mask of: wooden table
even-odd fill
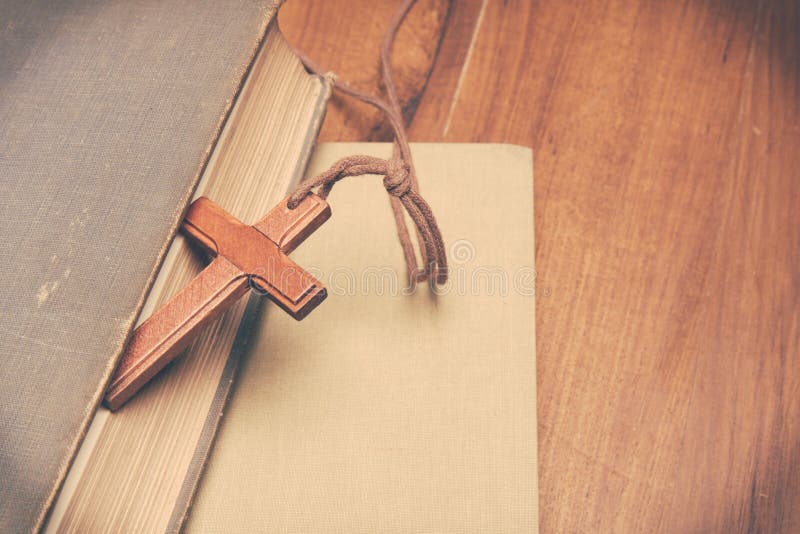
[[[736,0],[707,2],[420,0],[399,35],[394,58],[412,141],[516,143],[534,148],[536,246],[540,514],[542,532],[797,532],[800,528],[800,224],[800,9],[797,2]],[[279,20],[289,41],[357,87],[376,88],[379,44],[397,2],[365,0],[293,0],[284,7]],[[322,140],[386,140],[388,135],[379,115],[347,98],[335,98],[322,132]],[[503,176],[485,176],[501,185]]]

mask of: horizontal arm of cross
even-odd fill
[[[249,276],[254,287],[265,294],[294,317],[300,319],[309,313],[327,295],[322,284],[289,258],[285,253],[294,248],[329,217],[330,209],[326,203],[314,195],[310,195],[295,210],[289,210],[283,202],[255,225],[249,226],[242,223],[207,198],[200,198],[193,203],[186,216],[183,227],[184,232],[198,242],[211,254],[225,258]]]

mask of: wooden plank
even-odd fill
[[[800,528],[800,376],[797,363],[800,290],[800,231],[796,222],[800,129],[799,6],[791,1],[633,2],[536,2],[455,1],[448,13],[437,58],[425,85],[417,87],[418,104],[410,130],[413,141],[472,141],[520,143],[535,148],[536,261],[540,288],[537,300],[541,531],[793,531]],[[285,5],[282,22],[289,40],[346,75],[377,70],[366,54],[377,54],[384,22],[367,29],[362,21],[374,16],[385,22],[396,5],[316,0]],[[323,128],[323,140],[371,139],[379,117],[355,120],[334,111]],[[415,64],[414,42],[400,40],[395,47],[397,64]],[[301,31],[294,10],[310,15]]]

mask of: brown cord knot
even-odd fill
[[[381,51],[381,77],[388,101],[355,89],[322,69],[301,52],[295,51],[309,70],[333,82],[333,87],[375,107],[384,113],[395,135],[393,158],[386,160],[369,156],[351,156],[337,162],[325,172],[300,184],[288,201],[288,207],[293,210],[308,192],[318,188],[318,193],[323,199],[327,197],[335,183],[346,176],[382,175],[384,186],[390,195],[390,202],[406,264],[410,283],[431,279],[438,284],[445,284],[448,276],[447,259],[443,238],[431,208],[419,193],[416,176],[399,101],[391,73],[391,47],[399,27],[416,0],[405,0],[393,18],[385,37]],[[419,266],[405,218],[404,210],[415,224],[421,258],[421,266]]]
[[[407,212],[416,227],[419,238],[422,267],[418,267],[408,231],[404,223],[398,225],[398,233],[407,263],[409,277],[412,283],[432,278],[440,285],[447,281],[447,265],[446,254],[443,240],[431,208],[415,189],[413,171],[410,165],[397,157],[389,160],[365,155],[353,155],[339,160],[324,172],[301,183],[290,197],[287,203],[289,209],[294,209],[303,198],[313,190],[317,190],[320,197],[327,198],[334,184],[346,176],[379,175],[384,177],[384,186],[391,196],[392,206],[396,221],[403,220],[403,208]]]
[[[386,173],[383,182],[385,188],[392,196],[400,197],[406,194],[411,188],[410,176],[408,166],[403,162],[397,159],[392,159],[387,161],[386,168]]]

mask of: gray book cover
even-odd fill
[[[147,291],[277,6],[272,1],[204,0],[69,1],[11,0],[0,5],[0,324],[0,531],[27,531],[39,527],[73,457],[138,314]]]

